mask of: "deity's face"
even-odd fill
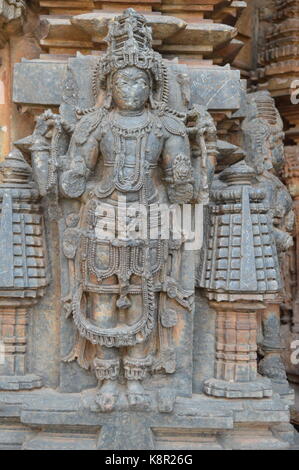
[[[117,108],[121,110],[134,111],[139,111],[143,109],[149,98],[150,90],[150,82],[148,74],[146,72],[135,67],[128,67],[118,71],[113,75],[112,82],[112,94],[113,100]]]

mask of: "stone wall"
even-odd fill
[[[299,240],[296,228],[299,222],[299,169],[297,103],[299,41],[298,37],[299,5],[298,0],[195,0],[77,1],[61,0],[0,0],[0,116],[1,204],[0,247],[2,271],[9,274],[0,277],[0,332],[7,351],[5,367],[0,366],[0,448],[47,449],[121,449],[126,448],[221,449],[288,448],[292,440],[292,423],[299,425],[299,415],[289,383],[298,390],[299,365],[294,363],[295,341],[299,339]],[[75,232],[82,229],[77,215],[82,206],[81,195],[74,195],[82,180],[80,173],[70,183],[68,171],[77,170],[82,162],[70,170],[65,159],[76,157],[68,143],[76,136],[77,116],[89,129],[93,129],[93,107],[107,106],[102,94],[94,92],[94,68],[105,55],[107,45],[105,39],[113,19],[129,7],[144,15],[152,31],[152,48],[163,57],[159,81],[167,69],[168,81],[163,90],[168,133],[189,135],[193,170],[206,176],[199,184],[199,202],[210,199],[202,251],[193,258],[181,255],[173,246],[169,253],[175,267],[177,285],[157,286],[161,301],[171,305],[158,333],[160,352],[168,348],[166,355],[144,380],[146,392],[153,403],[147,411],[120,400],[119,408],[108,414],[96,385],[119,367],[109,357],[110,370],[94,352],[94,343],[70,318],[74,302],[69,290],[76,278]],[[132,373],[142,376],[147,364],[126,359],[120,395],[125,397],[125,379]],[[22,266],[16,262],[18,249],[23,250]],[[196,155],[206,159],[205,166],[198,166]],[[176,366],[169,352],[175,350],[178,358]],[[168,118],[168,109],[175,110],[175,118]],[[173,120],[185,115],[184,125]],[[239,210],[241,214],[239,223],[233,217]],[[127,295],[120,294],[121,301],[127,303]],[[46,159],[50,162],[47,171],[43,166]],[[132,436],[126,443],[128,428]]]

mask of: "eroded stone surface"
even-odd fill
[[[289,449],[293,437],[289,409],[293,402],[281,360],[280,326],[281,280],[280,264],[291,243],[292,201],[280,180],[278,166],[283,162],[282,123],[274,103],[267,93],[247,94],[238,71],[202,60],[208,58],[220,64],[235,60],[244,77],[249,75],[239,52],[240,44],[235,24],[245,39],[244,19],[238,20],[244,1],[224,9],[215,2],[204,11],[200,3],[195,15],[187,4],[182,16],[182,4],[162,5],[160,10],[174,16],[146,14],[153,31],[153,47],[167,56],[167,61],[153,51],[147,22],[131,10],[111,23],[117,12],[94,12],[76,16],[80,12],[61,1],[55,12],[50,7],[40,42],[44,52],[39,59],[16,64],[13,96],[20,112],[29,112],[37,117],[35,131],[25,138],[22,132],[15,145],[31,165],[21,164],[19,178],[32,173],[31,187],[21,189],[13,177],[9,190],[1,181],[2,250],[10,276],[0,276],[1,297],[0,322],[8,342],[12,325],[16,325],[18,350],[10,364],[9,375],[0,375],[0,400],[0,448],[49,449]],[[167,205],[205,202],[203,227],[197,226],[197,246],[192,252],[184,249],[185,240],[141,240],[131,237],[105,242],[99,221],[114,206],[116,194],[145,204],[146,210],[155,202]],[[27,302],[22,311],[10,299],[17,296],[15,280],[25,279],[20,293],[25,297],[27,284],[44,266],[48,256],[50,269],[46,294],[34,307]],[[45,227],[26,235],[12,219],[20,199],[27,205],[32,191],[36,191],[36,208],[46,219]],[[293,196],[296,200],[296,167],[289,158],[286,179]],[[29,245],[28,252],[14,253],[29,263],[13,265],[11,247]],[[33,245],[45,235],[38,255],[28,253]],[[8,157],[4,171],[15,171]],[[103,42],[110,24],[107,53]],[[25,308],[30,310],[27,334]],[[201,21],[200,14],[204,14],[210,21]],[[10,191],[14,204],[8,202]],[[159,216],[153,222],[159,227]]]

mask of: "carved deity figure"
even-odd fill
[[[267,198],[273,222],[275,235],[278,251],[281,252],[287,250],[293,243],[291,235],[294,225],[294,214],[293,210],[292,199],[287,189],[277,176],[281,170],[284,163],[284,149],[283,142],[284,136],[282,120],[276,107],[274,101],[269,92],[259,92],[247,95],[247,115],[242,127],[244,135],[245,147],[247,153],[246,162],[252,166],[256,171],[258,179],[265,189],[267,187]]]
[[[294,215],[292,199],[287,189],[278,177],[284,163],[283,128],[283,123],[270,92],[264,91],[247,95],[247,114],[243,124],[244,141],[247,155],[246,162],[254,168],[257,174],[258,186],[265,191],[267,204],[272,222],[273,233],[279,257],[282,265],[282,259],[287,251],[293,244],[292,234],[294,227]],[[278,295],[276,300],[268,308],[263,316],[263,338],[260,351],[263,357],[259,365],[260,372],[278,383],[286,383],[286,376],[283,364],[280,357],[281,346],[280,331],[280,313],[279,306],[282,297]]]
[[[71,285],[69,296],[65,299],[78,331],[78,341],[66,361],[77,359],[81,366],[94,369],[100,385],[96,400],[102,412],[115,409],[121,386],[125,385],[128,405],[136,409],[144,409],[148,401],[142,382],[149,372],[174,373],[175,359],[171,331],[176,323],[177,310],[181,308],[187,312],[192,310],[192,290],[183,289],[180,281],[183,238],[179,240],[163,236],[161,232],[163,213],[160,206],[180,205],[198,200],[202,188],[206,189],[206,183],[201,181],[199,171],[195,176],[191,160],[189,140],[183,116],[168,107],[167,69],[160,55],[151,48],[151,32],[144,17],[129,9],[111,23],[107,39],[108,45],[107,53],[100,58],[94,74],[94,86],[99,88],[102,94],[102,105],[84,112],[74,129],[65,129],[71,136],[66,156],[44,157],[49,149],[48,139],[48,127],[65,128],[64,123],[48,112],[41,116],[32,140],[31,151],[36,177],[43,195],[52,184],[56,174],[61,197],[80,200],[78,212],[67,215],[63,244],[64,255],[69,259]],[[153,229],[157,235],[153,238],[147,233]],[[204,129],[200,141],[203,147]]]

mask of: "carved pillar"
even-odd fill
[[[1,308],[1,331],[0,335],[5,346],[5,361],[1,368],[3,375],[25,374],[25,362],[26,340],[26,309],[22,308],[19,310],[17,307],[9,306]]]
[[[265,204],[266,192],[257,182],[255,171],[243,161],[226,169],[214,181],[211,194],[212,201],[210,207],[211,224],[203,266],[201,284],[217,314],[216,364],[214,378],[207,380],[204,387],[205,392],[210,395],[234,398],[251,397],[259,398],[272,396],[272,381],[257,374],[257,351],[258,317],[258,312],[265,310],[265,302],[274,300],[281,287],[277,252],[267,205]]]
[[[290,285],[291,295],[291,305],[292,311],[291,322],[286,329],[285,334],[285,342],[288,347],[286,351],[285,359],[288,379],[294,386],[296,396],[295,401],[295,405],[291,410],[291,419],[294,424],[299,425],[299,403],[298,399],[299,381],[299,368],[297,363],[292,361],[292,354],[294,350],[292,346],[293,341],[298,341],[299,337],[299,148],[298,141],[296,146],[285,147],[285,153],[286,163],[284,169],[284,178],[293,199],[293,204],[296,224],[295,229],[295,246],[290,253],[291,260],[293,261],[293,270],[296,275],[291,277],[290,269],[286,272],[285,279],[286,284]]]
[[[216,332],[217,336],[216,355],[216,378],[223,380],[239,382],[254,380],[256,379],[257,371],[256,362],[257,354],[256,337],[257,328],[256,311],[242,311],[242,304],[239,311],[236,306],[221,304],[216,306],[217,312],[217,321]]]
[[[259,376],[257,372],[257,344],[258,322],[258,314],[259,310],[263,309],[263,305],[257,303],[253,306],[251,303],[233,302],[211,302],[211,306],[217,311],[216,326],[216,331],[215,374],[214,378],[208,379],[204,385],[204,391],[209,395],[218,397],[235,398],[263,398],[272,396],[272,386],[270,380]]]
[[[4,363],[0,365],[0,389],[5,390],[29,389],[43,386],[41,378],[33,374],[28,374],[26,361],[27,339],[28,307],[24,306],[25,302],[20,302],[20,306],[4,305],[1,302],[0,309],[0,335],[1,341],[4,347]]]
[[[47,282],[42,222],[38,202],[39,194],[33,183],[30,181],[31,169],[18,150],[14,150],[0,166],[0,174],[1,178],[0,193],[1,214],[0,219],[0,338],[5,351],[4,362],[0,367],[0,389],[8,390],[21,389],[29,389],[42,386],[41,378],[28,373],[26,359],[28,309],[36,303],[38,296],[42,295]]]
[[[298,55],[299,34],[298,29],[299,20],[298,16],[299,6],[298,0],[274,0],[271,5],[264,5],[259,0],[256,4],[260,10],[259,15],[260,21],[258,34],[259,34],[258,50],[259,54],[258,58],[259,66],[258,74],[261,89],[268,89],[275,98],[276,96],[278,105],[290,105],[290,97],[292,90],[292,82],[297,79]],[[292,107],[288,107],[291,114],[292,112]],[[282,111],[281,106],[279,106],[280,113]]]
[[[210,395],[230,398],[251,397],[266,397],[272,395],[271,383],[258,379],[257,368],[257,311],[264,306],[258,304],[254,306],[248,303],[211,302],[211,306],[217,311],[216,326],[216,353],[215,380],[211,379],[206,382],[205,387],[205,392]]]

